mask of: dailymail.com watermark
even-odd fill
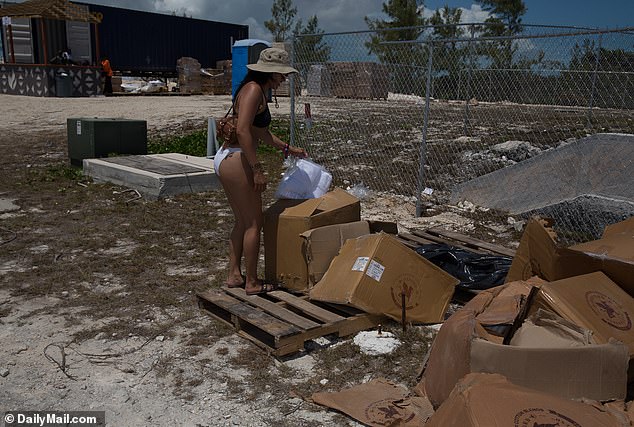
[[[9,427],[57,427],[62,426],[85,427],[105,427],[105,411],[71,411],[67,412],[57,411],[9,411],[4,414],[4,426]]]

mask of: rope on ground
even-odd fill
[[[50,343],[44,348],[43,353],[46,358],[53,363],[57,365],[60,369],[68,378],[72,380],[76,380],[76,378],[70,375],[67,371],[65,347],[62,343]],[[47,353],[47,350],[51,347],[56,347],[60,350],[61,356],[61,363]]]
[[[0,227],[0,231],[3,231],[8,233],[12,235],[11,236],[8,240],[0,241],[0,246],[7,244],[16,239],[17,239],[17,233],[11,230],[7,229],[3,227]]]

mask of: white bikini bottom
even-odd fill
[[[221,148],[215,155],[214,160],[214,169],[217,176],[219,176],[219,168],[221,163],[229,154],[237,152],[241,152],[241,148],[239,147],[229,147],[225,148]]]

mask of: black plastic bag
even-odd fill
[[[426,244],[418,247],[415,251],[428,260],[456,278],[460,280],[458,287],[468,290],[485,290],[503,284],[512,263],[512,258],[506,256],[482,254],[472,252],[445,244]]]

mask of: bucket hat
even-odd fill
[[[258,61],[254,64],[247,64],[247,68],[254,71],[270,73],[282,73],[280,74],[299,73],[296,69],[290,66],[288,54],[285,50],[277,48],[268,48],[261,51]]]

